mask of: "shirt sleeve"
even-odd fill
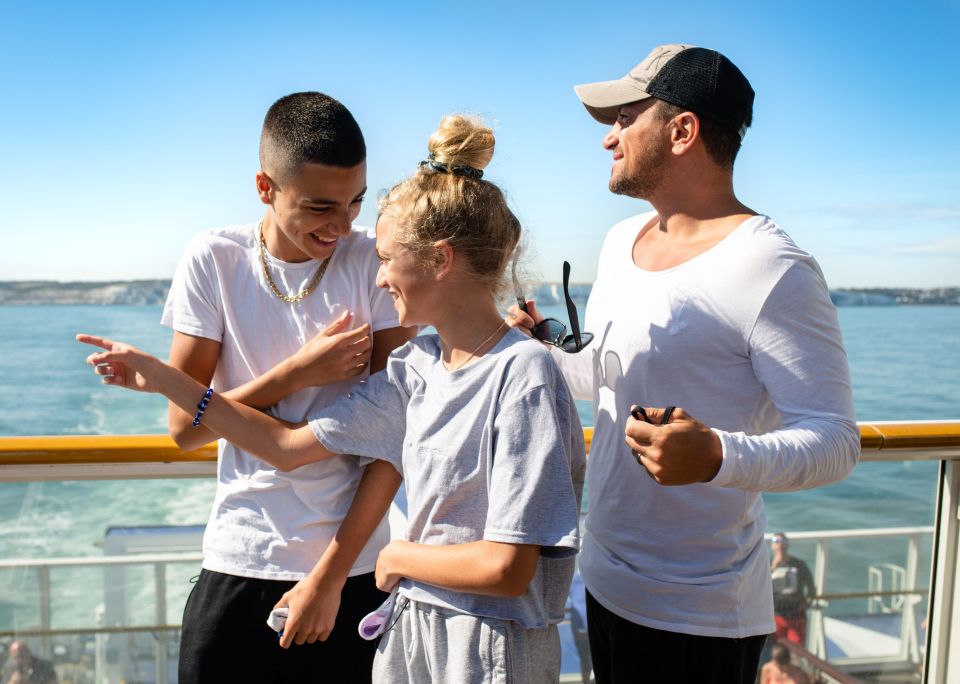
[[[591,345],[576,353],[568,353],[553,345],[547,345],[551,355],[561,370],[572,395],[576,399],[592,401],[594,397],[594,364],[596,352]]]
[[[817,487],[843,479],[850,473],[858,461],[860,449],[859,431],[855,421],[849,370],[836,311],[821,273],[813,262],[799,261],[785,272],[764,303],[750,338],[751,366],[781,416],[781,428],[761,435],[714,430],[721,440],[724,455],[721,469],[710,484],[756,491],[789,491]]]
[[[577,441],[567,411],[558,410],[556,391],[544,385],[532,389],[508,405],[501,406],[495,419],[495,440],[489,503],[484,532],[484,540],[508,543],[541,545],[543,555],[559,557],[574,554],[579,547],[578,534],[578,493],[571,470]],[[579,442],[582,449],[582,429]]]
[[[316,438],[328,449],[337,453],[355,455],[363,465],[373,460],[389,461],[402,476],[402,453],[406,427],[406,406],[409,398],[401,388],[399,380],[390,376],[391,364],[401,363],[391,358],[387,369],[374,374],[355,387],[349,394],[338,399],[309,418],[308,422]]]
[[[216,265],[205,235],[200,235],[192,241],[185,251],[175,272],[165,304],[161,320],[162,324],[176,331],[217,341],[223,341],[224,325],[222,305],[217,284]]]

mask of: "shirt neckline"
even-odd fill
[[[741,222],[729,233],[711,247],[683,262],[669,268],[660,270],[651,270],[643,269],[634,262],[633,255],[633,247],[641,234],[647,230],[652,230],[654,225],[647,226],[658,216],[654,211],[644,220],[640,231],[631,234],[630,249],[627,253],[627,259],[632,271],[647,277],[660,277],[674,273],[726,249],[728,245],[734,243],[734,238],[746,230],[746,226],[756,221],[765,221],[769,219],[765,214],[758,214],[749,217]]]

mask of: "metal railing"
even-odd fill
[[[37,602],[39,622],[36,629],[0,630],[0,638],[39,637],[44,655],[51,651],[51,638],[58,636],[93,635],[99,637],[114,634],[128,634],[136,632],[148,632],[155,635],[154,662],[157,683],[169,681],[170,635],[180,630],[180,624],[166,624],[167,608],[167,569],[170,564],[192,562],[199,566],[203,556],[200,552],[182,552],[176,553],[136,554],[117,556],[101,556],[43,559],[0,559],[0,570],[9,569],[31,570],[37,574]],[[154,624],[138,626],[106,624],[83,628],[54,629],[52,625],[52,611],[51,570],[55,568],[71,568],[88,567],[105,568],[150,564],[153,568]]]
[[[916,578],[920,536],[933,534],[933,570],[931,574],[927,642],[924,650],[916,630],[909,633],[916,621],[904,619],[903,657],[923,662],[924,681],[944,684],[960,676],[960,644],[951,643],[951,632],[960,633],[960,600],[955,602],[958,561],[960,482],[960,421],[933,421],[861,423],[861,462],[927,460],[940,461],[937,519],[934,527],[897,529],[791,533],[791,540],[817,539],[815,577],[818,586],[823,588],[828,560],[827,543],[848,536],[907,536],[909,546],[903,584],[895,589],[871,593],[901,596],[906,607],[915,610],[921,591]],[[67,480],[97,480],[158,478],[209,477],[216,475],[216,446],[211,444],[191,452],[183,452],[167,436],[68,436],[0,437],[0,482]],[[48,559],[10,559],[0,561],[0,568],[33,568],[37,571],[39,623],[37,630],[17,630],[17,636],[34,634],[44,640],[61,632],[74,634],[112,631],[111,627],[70,630],[52,630],[50,618],[50,569],[58,567],[96,565],[153,565],[156,624],[144,627],[117,629],[148,629],[159,632],[179,628],[166,623],[165,569],[170,563],[199,562],[200,553],[178,553]],[[815,656],[825,655],[823,611],[814,611],[811,623],[811,642]],[[155,674],[166,676],[167,661],[166,640],[158,639]],[[853,598],[851,594],[824,594],[821,599]],[[593,429],[584,430],[589,448]],[[0,632],[0,639],[14,633]]]
[[[819,593],[810,612],[807,647],[812,655],[823,660],[827,659],[828,630],[825,622],[827,606],[833,601],[866,600],[868,614],[886,599],[890,599],[891,612],[900,615],[899,633],[899,650],[896,654],[834,657],[829,660],[833,665],[850,668],[901,664],[919,667],[922,659],[921,639],[917,629],[918,607],[929,594],[929,587],[920,587],[918,575],[921,543],[932,538],[935,528],[931,526],[911,527],[790,532],[791,544],[807,541],[815,543],[814,581]],[[906,564],[902,567],[887,563],[874,564],[866,568],[868,578],[875,576],[875,572],[883,566],[894,568],[902,578],[902,584],[888,590],[881,584],[866,591],[845,592],[827,591],[827,582],[830,548],[833,544],[864,540],[906,541]]]
[[[84,479],[112,479],[190,477],[205,477],[215,475],[217,454],[215,442],[190,452],[180,449],[171,438],[164,435],[103,436],[99,435],[71,435],[67,436],[32,436],[0,437],[0,482]],[[960,421],[915,421],[911,422],[861,422],[861,462],[886,461],[960,459]],[[593,428],[584,428],[584,434],[588,450],[593,436]]]

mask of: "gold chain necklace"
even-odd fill
[[[280,290],[274,281],[269,270],[266,257],[266,249],[261,220],[258,225],[258,239],[259,255],[261,266],[268,285],[275,295],[282,300],[288,303],[295,303],[303,299],[313,292],[321,280],[327,268],[329,261],[329,257],[323,261],[309,283],[305,288],[295,295],[287,295]]]
[[[454,372],[459,370],[468,362],[473,359],[477,352],[485,345],[506,325],[506,321],[502,321],[493,332],[485,339],[461,362],[449,372]]]

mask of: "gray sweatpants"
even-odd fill
[[[377,684],[424,684],[429,682],[441,684],[537,684],[556,683],[559,679],[561,658],[559,635],[556,625],[538,629],[527,629],[514,622],[462,614],[448,609],[412,601],[399,613],[407,599],[398,600],[396,622],[393,628],[384,634],[374,660],[373,681]]]

